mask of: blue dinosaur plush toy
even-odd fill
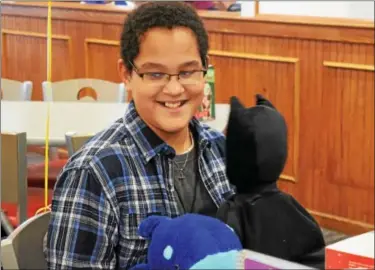
[[[150,240],[147,258],[147,264],[139,264],[133,267],[132,270],[161,269],[171,270],[182,269],[196,269],[205,261],[205,266],[209,260],[204,261],[212,255],[217,255],[220,260],[214,259],[210,265],[212,269],[234,269],[235,261],[235,253],[242,249],[241,242],[233,230],[229,226],[217,219],[210,217],[197,214],[186,214],[175,218],[171,218],[163,216],[151,216],[145,219],[140,225],[139,230],[139,234],[143,237]]]

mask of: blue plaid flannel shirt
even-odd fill
[[[128,107],[124,117],[118,120],[108,128],[95,136],[73,155],[61,173],[56,183],[52,203],[52,214],[47,238],[46,257],[49,269],[127,269],[132,266],[146,261],[148,241],[137,235],[138,226],[143,219],[152,214],[174,217],[180,215],[173,188],[171,155],[174,156],[174,150],[161,140],[141,119],[137,113],[133,101]],[[226,177],[225,168],[225,137],[193,118],[190,125],[199,149],[198,165],[202,180],[216,205],[220,205],[226,197],[234,192]]]

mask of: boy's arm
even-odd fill
[[[68,170],[62,174],[55,187],[52,204],[50,225],[48,231],[46,253],[46,258],[48,265],[48,269],[114,269],[116,264],[115,245],[117,237],[117,222],[113,211],[108,199],[104,193],[103,189],[97,179],[88,170]]]

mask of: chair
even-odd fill
[[[30,165],[28,168],[28,183],[29,187],[40,187],[40,188],[44,187],[44,172],[45,166],[43,162],[38,164]],[[73,132],[65,134],[68,156],[72,156],[77,150],[93,136],[89,135],[78,135]],[[67,162],[66,157],[61,159],[55,159],[50,162],[49,167],[49,171],[48,184],[51,189],[53,187],[60,172]]]
[[[43,247],[43,241],[48,229],[51,213],[47,212],[32,217],[22,224],[11,233],[9,237],[1,241],[1,262],[4,270],[17,269],[47,269],[47,264],[44,256]]]
[[[27,219],[27,181],[26,174],[27,170],[26,153],[26,133],[1,133],[1,199],[2,207],[7,203],[16,205],[16,214],[17,220],[21,223]]]
[[[13,227],[16,227],[25,221],[29,217],[33,216],[38,209],[44,206],[44,188],[28,188],[27,175],[26,146],[26,133],[6,133],[2,132],[1,135],[1,207],[5,214],[9,219]],[[52,191],[49,191],[49,203],[51,200]]]
[[[14,228],[12,224],[6,214],[1,210],[0,209],[1,227],[1,239],[8,237],[14,230]]]
[[[126,94],[125,85],[122,83],[117,83],[96,79],[71,79],[73,80],[68,80],[56,82],[48,82],[46,81],[42,83],[43,93],[43,97],[44,101],[64,101],[69,102],[76,101],[91,102],[95,101],[102,102],[115,102],[122,103],[126,102]]]
[[[69,156],[71,156],[77,151],[89,140],[94,136],[90,135],[79,135],[75,133],[66,133],[65,137],[66,139],[66,143],[68,151]]]
[[[44,175],[45,163],[38,163],[40,164],[35,164],[28,167],[28,183],[29,187],[37,187],[41,188],[44,187]],[[67,133],[65,137],[66,137],[66,141],[68,156],[72,156],[80,147],[92,137],[91,135],[87,135],[81,136],[74,133]],[[50,161],[49,167],[49,171],[48,184],[50,188],[53,187],[60,172],[65,165],[68,159],[64,158],[62,159],[57,159]]]
[[[46,163],[43,162],[39,163],[28,165],[27,172],[28,177],[27,178],[29,190],[31,188],[44,188],[45,184],[45,164]],[[48,176],[48,188],[52,190],[56,182],[58,176],[68,160],[65,158],[58,158],[49,161],[49,164],[48,169],[49,167]]]
[[[3,100],[16,101],[29,101],[31,100],[32,90],[33,85],[31,81],[20,82],[18,81],[2,78],[1,79],[1,97]]]

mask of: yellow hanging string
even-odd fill
[[[43,212],[50,211],[50,205],[48,205],[48,186],[49,164],[49,142],[50,120],[50,102],[47,102],[47,116],[46,121],[45,144],[45,163],[44,178],[45,182],[44,193],[45,205],[41,208],[36,211],[36,214]],[[48,1],[47,29],[47,82],[51,82],[52,66],[52,16],[51,18],[52,12],[52,1]]]

